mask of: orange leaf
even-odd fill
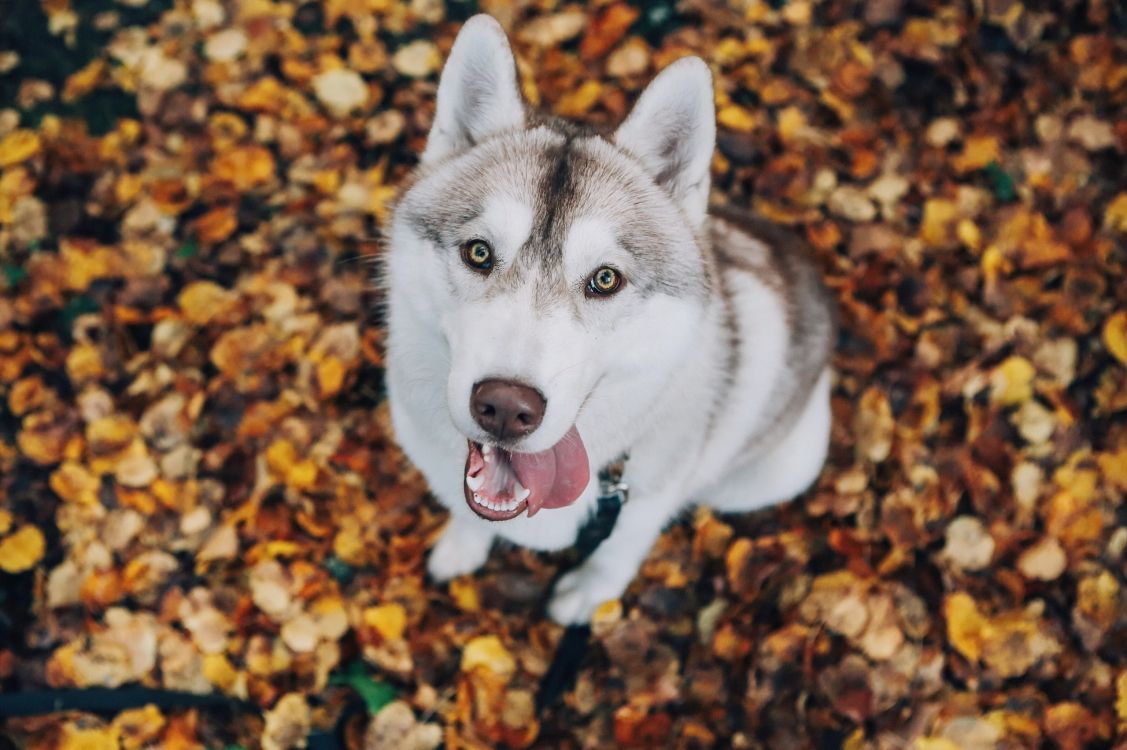
[[[623,3],[617,3],[606,8],[589,25],[581,41],[579,48],[580,57],[584,60],[592,60],[602,57],[622,39],[629,28],[641,13],[638,9]]]
[[[235,148],[220,155],[212,162],[212,172],[219,179],[230,183],[239,190],[246,190],[270,181],[274,177],[275,171],[274,157],[269,150],[261,146],[253,145]]]

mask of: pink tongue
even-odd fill
[[[585,447],[575,426],[552,448],[538,453],[513,453],[510,457],[511,465],[521,485],[530,490],[528,501],[528,515],[533,516],[541,507],[560,508],[571,504],[580,496],[589,481],[589,462]]]

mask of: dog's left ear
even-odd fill
[[[710,184],[710,167],[715,141],[715,112],[711,71],[700,57],[687,57],[676,61],[665,68],[643,92],[630,114],[614,135],[615,143],[635,155],[658,184],[667,190],[680,205],[695,228],[702,222],[706,214]]]
[[[523,127],[525,119],[524,107],[517,80],[515,60],[507,38],[500,24],[489,15],[479,14],[466,22],[458,34],[440,78],[435,117],[422,158],[424,164],[471,147],[490,135],[505,130]]]

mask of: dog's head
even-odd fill
[[[680,60],[667,67],[644,92],[625,122],[610,136],[601,136],[568,123],[542,119],[527,111],[518,86],[515,61],[502,28],[491,18],[479,15],[464,24],[441,76],[435,118],[417,176],[396,207],[392,229],[391,284],[417,320],[429,322],[448,348],[447,403],[454,425],[467,437],[466,500],[478,514],[496,521],[573,503],[590,480],[589,448],[599,461],[621,448],[690,349],[712,278],[696,239],[706,213],[715,129],[711,74],[699,57]]]

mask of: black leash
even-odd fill
[[[599,473],[600,492],[595,511],[578,532],[575,547],[578,553],[577,566],[586,560],[612,533],[622,507],[629,497],[629,487],[621,480],[628,456],[624,456],[604,469]],[[584,658],[589,651],[591,631],[589,624],[567,626],[557,645],[551,665],[541,681],[536,698],[536,706],[538,713],[551,706],[573,686]]]

